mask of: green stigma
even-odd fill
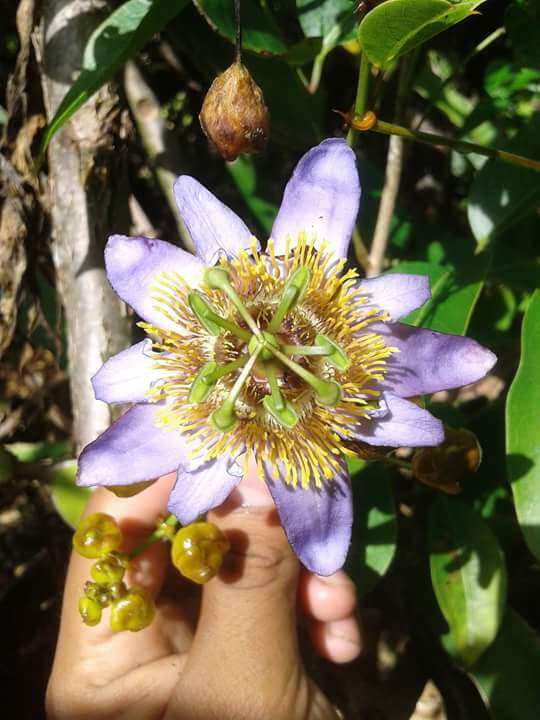
[[[243,342],[245,351],[238,359],[221,366],[214,361],[206,363],[198,372],[190,387],[187,399],[188,403],[203,403],[208,399],[220,378],[240,370],[229,393],[211,415],[210,421],[214,428],[223,433],[231,432],[239,421],[235,409],[236,402],[254,366],[258,362],[259,374],[266,377],[269,391],[262,399],[262,404],[266,412],[282,427],[290,430],[299,422],[299,415],[293,403],[283,396],[278,379],[278,368],[285,367],[306,383],[312,389],[317,403],[326,406],[335,406],[342,398],[342,389],[336,381],[319,377],[291,357],[317,357],[340,372],[346,371],[350,365],[349,359],[340,346],[325,335],[317,334],[314,345],[294,345],[280,342],[276,334],[280,329],[285,318],[302,300],[312,279],[312,273],[309,267],[302,265],[294,270],[284,283],[279,301],[266,328],[260,328],[232,284],[230,271],[221,265],[207,269],[204,275],[204,282],[207,287],[221,291],[231,303],[247,328],[240,326],[216,312],[201,292],[193,291],[188,294],[189,306],[202,326],[213,336],[217,336],[225,329]]]

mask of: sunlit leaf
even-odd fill
[[[540,684],[537,680],[540,676],[540,639],[530,626],[515,612],[509,608],[505,614],[504,619],[496,639],[469,671],[490,711],[493,720],[537,720],[540,713]]]
[[[336,24],[340,20],[346,15],[353,15],[353,9],[350,0],[319,0],[317,3],[312,0],[296,0],[297,14],[300,25],[306,37],[324,37]]]
[[[261,226],[266,232],[269,235],[278,210],[277,206],[260,197],[257,191],[257,180],[254,162],[252,158],[247,156],[240,156],[234,163],[227,163],[227,169],[232,178],[235,185],[242,196],[247,206]]]
[[[455,498],[439,497],[432,506],[430,512],[429,534],[431,579],[437,602],[448,625],[448,638],[442,637],[443,644],[459,663],[469,668],[492,642],[497,634],[505,608],[507,583],[507,576],[503,553],[493,533],[476,512],[463,502]]]
[[[61,441],[52,443],[44,441],[36,442],[18,442],[10,443],[5,445],[6,449],[21,463],[31,463],[46,459],[55,460],[59,460],[66,457],[70,451],[70,443]]]
[[[429,276],[432,297],[426,304],[409,315],[405,320],[408,324],[424,327],[441,332],[463,335],[466,331],[484,281],[488,259],[484,254],[476,256],[471,255],[467,264],[451,265],[417,261],[403,262],[392,268],[391,272],[420,274]]]
[[[507,400],[506,411],[507,435],[506,434],[507,468],[513,494],[516,512],[520,526],[527,544],[536,557],[540,560],[540,291],[536,290],[524,318],[522,332],[521,360],[517,373],[511,385]]]
[[[57,464],[50,470],[52,499],[58,512],[66,523],[72,527],[75,528],[79,522],[85,506],[91,491],[87,488],[83,488],[75,485],[75,479],[77,468],[77,464],[76,460],[68,460]]]
[[[61,102],[53,118],[42,136],[40,155],[44,153],[50,140],[60,127],[101,87],[110,80],[121,66],[144,46],[152,36],[160,30],[187,5],[188,0],[128,0],[115,10],[97,27],[88,40],[83,54],[81,73]]]
[[[441,0],[387,0],[370,11],[361,22],[359,29],[359,43],[370,61],[378,67],[385,66],[399,57],[471,15],[484,0],[464,0],[458,3]]]
[[[359,460],[351,460],[349,466],[353,491],[354,515],[352,542],[345,568],[356,584],[360,596],[366,595],[388,571],[396,551],[397,529],[396,514],[389,469],[380,463],[372,463],[366,464]]]
[[[533,170],[491,159],[483,167],[476,177],[470,191],[468,203],[468,219],[479,248],[482,249],[503,232],[514,226],[520,219],[535,211],[540,201],[540,174]],[[540,114],[536,114],[504,149],[536,159],[540,161]]]

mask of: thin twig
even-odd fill
[[[358,265],[363,268],[366,275],[368,276],[370,264],[368,251],[363,241],[359,230],[357,226],[354,227],[352,235],[352,240],[353,248]]]
[[[394,136],[390,138],[386,163],[385,176],[374,233],[370,250],[368,276],[378,275],[382,270],[391,229],[391,224],[398,195],[403,163],[404,153],[403,142],[401,138]],[[404,102],[409,88],[415,59],[412,55],[403,60],[399,70],[399,78],[396,97],[395,114],[396,120],[400,120],[403,114]]]
[[[398,194],[403,162],[403,141],[400,137],[392,136],[389,141],[384,184],[381,196],[378,212],[369,258],[368,278],[380,274],[383,265],[391,227],[391,223]]]

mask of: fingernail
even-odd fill
[[[344,587],[357,589],[354,583],[344,571],[340,570],[335,573],[329,576],[316,576],[317,580],[326,585],[333,587]]]

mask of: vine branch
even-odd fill
[[[382,134],[398,136],[406,140],[434,146],[448,147],[464,154],[478,154],[537,171],[540,171],[540,162],[528,157],[494,148],[435,134],[409,129],[393,123],[389,123],[378,119],[373,112],[368,112],[362,117],[355,116],[345,113],[340,113],[351,127],[363,131],[373,131]]]

